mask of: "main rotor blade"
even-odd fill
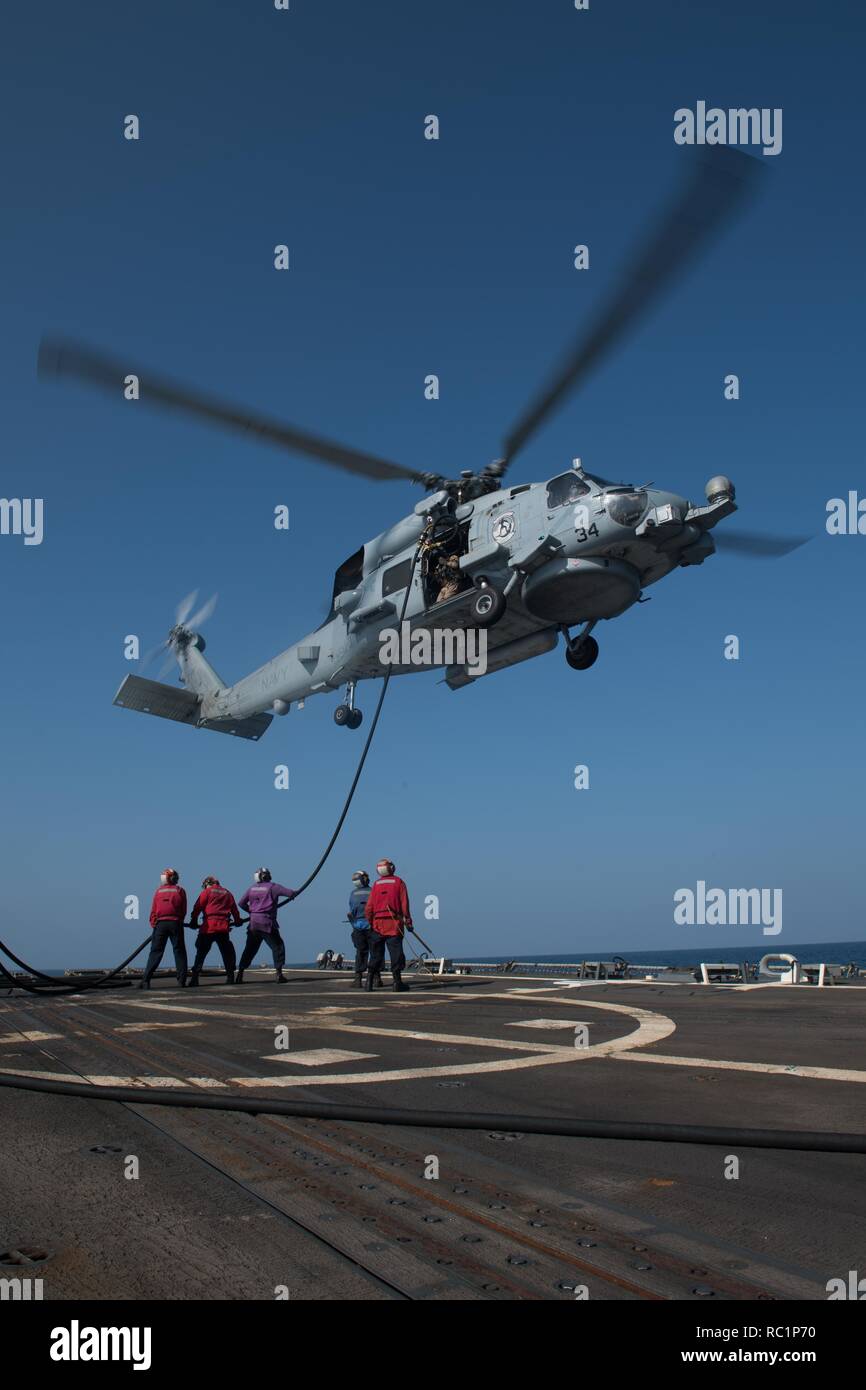
[[[545,420],[580,385],[587,374],[672,284],[753,189],[761,167],[756,159],[728,146],[706,147],[697,158],[686,181],[665,212],[648,242],[645,238],[612,299],[596,317],[589,330],[581,334],[547,385],[516,423],[505,441],[504,453],[509,464]]]
[[[719,550],[725,550],[751,558],[777,558],[790,553],[807,542],[812,537],[782,537],[759,533],[719,529],[712,532],[714,543]]]
[[[161,376],[142,371],[139,375],[142,402],[176,410],[291,451],[305,454],[322,462],[377,480],[405,480],[424,483],[422,473],[266,418]],[[41,341],[38,358],[38,372],[41,379],[71,378],[108,391],[120,399],[126,377],[134,370],[128,362],[105,355],[77,342],[49,337]]]

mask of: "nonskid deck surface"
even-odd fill
[[[357,992],[346,973],[293,971],[283,987],[264,972],[233,988],[209,979],[194,993],[162,981],[150,991],[94,992],[52,1000],[19,994],[0,998],[0,1069],[142,1088],[140,1105],[0,1090],[0,1251],[28,1246],[50,1255],[38,1269],[46,1298],[416,1299],[573,1299],[585,1288],[590,1299],[826,1299],[826,1281],[862,1267],[866,1225],[862,1199],[865,1156],[556,1138],[523,1134],[387,1126],[147,1106],[149,1086],[388,1107],[761,1128],[862,1132],[866,1076],[861,1045],[866,989],[593,983],[501,977],[414,977],[410,993]],[[581,1024],[589,1046],[574,1046]]]

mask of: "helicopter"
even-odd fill
[[[139,373],[141,401],[192,416],[376,481],[411,481],[426,492],[410,514],[356,549],[336,570],[328,615],[315,630],[234,684],[226,685],[204,655],[205,642],[198,630],[213,603],[193,615],[194,594],[181,606],[163,647],[178,664],[182,688],[128,673],[113,700],[117,706],[257,741],[273,720],[314,695],[346,689],[334,713],[335,724],[356,730],[363,720],[355,698],[359,682],[384,675],[381,635],[396,623],[412,638],[473,630],[486,638],[484,673],[462,661],[416,663],[405,648],[389,664],[393,675],[444,665],[446,685],[453,690],[551,650],[564,638],[565,660],[577,672],[592,667],[600,651],[592,630],[644,600],[644,590],[679,568],[700,565],[716,551],[715,526],[736,511],[734,484],[721,474],[708,480],[702,505],[652,484],[611,481],[585,470],[579,460],[544,481],[508,485],[506,472],[532,436],[750,197],[758,174],[758,161],[729,146],[703,149],[609,299],[508,433],[501,458],[453,479],[443,472],[417,470],[266,418],[153,373]],[[39,348],[41,378],[66,377],[121,396],[130,365],[75,341],[46,337]],[[772,557],[789,553],[805,540],[723,530],[719,544],[741,554]]]

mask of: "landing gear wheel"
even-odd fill
[[[480,628],[491,627],[500,620],[506,609],[507,604],[504,595],[488,583],[478,587],[471,601],[470,608],[470,624]]]
[[[352,712],[347,704],[341,704],[334,710],[334,722],[341,727],[349,725],[351,728],[350,719]]]
[[[571,668],[577,670],[586,670],[594,664],[599,654],[599,647],[597,641],[591,636],[587,636],[579,641],[566,647],[565,653],[566,661]]]
[[[347,727],[353,730],[358,728],[361,725],[363,717],[362,711],[358,709],[354,709],[349,712],[349,715],[347,721]]]

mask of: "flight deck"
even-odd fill
[[[825,1300],[828,1281],[863,1267],[866,1231],[862,1194],[866,1155],[545,1136],[513,1130],[453,1130],[148,1105],[149,1089],[451,1112],[862,1133],[866,1075],[862,1046],[866,987],[852,982],[829,987],[453,975],[413,977],[407,994],[358,991],[347,973],[292,969],[286,986],[253,969],[241,987],[205,975],[195,992],[160,977],[150,990],[99,990],[53,999],[16,993],[0,996],[0,1072],[141,1089],[135,1104],[0,1089],[0,1124],[17,1142],[0,1148],[0,1273],[22,1259],[44,1282],[44,1299],[137,1299],[680,1300]]]

